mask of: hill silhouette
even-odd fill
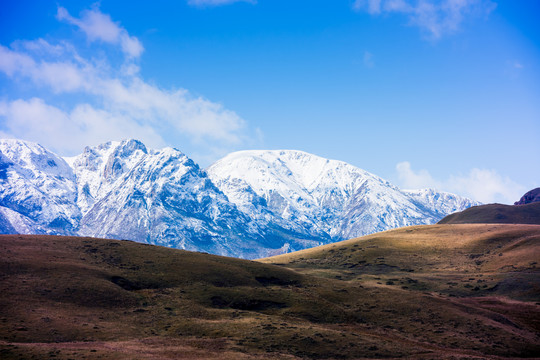
[[[502,224],[540,224],[540,202],[535,202],[522,205],[514,205],[490,204],[472,207],[461,212],[458,212],[447,216],[440,221],[439,224],[466,224],[479,223]]]

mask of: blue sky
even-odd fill
[[[405,188],[435,187],[486,202],[513,203],[526,191],[540,185],[540,29],[536,18],[540,11],[540,2],[533,0],[391,0],[293,1],[269,0],[247,1],[220,0],[152,1],[43,1],[3,2],[0,9],[0,136],[36,141],[65,157],[82,152],[84,146],[131,137],[141,139],[151,147],[174,146],[205,166],[229,152],[244,149],[297,149],[353,164]]]

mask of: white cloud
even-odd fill
[[[490,14],[496,7],[496,3],[490,0],[356,0],[353,4],[353,9],[359,11],[366,11],[370,14],[374,15],[395,13],[404,15],[408,18],[409,24],[418,27],[432,39],[437,39],[446,34],[456,32],[464,20],[465,16],[480,16]]]
[[[525,187],[515,182],[507,177],[502,176],[493,170],[473,168],[465,175],[452,175],[446,180],[435,180],[427,170],[414,171],[409,162],[401,162],[396,165],[396,169],[401,187],[410,189],[433,188],[451,192],[474,199],[483,203],[488,203],[499,202],[508,204],[512,204],[520,198],[522,194],[526,191]]]
[[[131,119],[120,114],[114,114],[102,109],[96,109],[87,104],[79,104],[70,112],[66,112],[54,106],[48,105],[40,98],[33,98],[27,101],[18,99],[10,102],[0,102],[0,116],[4,118],[6,130],[2,132],[10,137],[20,138],[36,142],[60,152],[79,153],[85,145],[94,145],[115,139],[134,138],[143,139],[149,146],[163,146],[164,142],[160,135],[155,132],[153,128],[145,124],[139,124]]]
[[[396,165],[396,169],[398,174],[398,177],[403,187],[409,189],[432,188],[440,188],[441,184],[436,181],[432,177],[427,170],[413,171],[411,167],[410,163],[405,161],[406,162],[401,162]]]
[[[188,0],[188,4],[194,6],[201,6],[199,7],[208,6],[217,6],[230,4],[240,2],[245,2],[255,4],[257,0]]]
[[[36,63],[30,56],[12,51],[4,46],[0,45],[0,71],[4,72],[7,76],[13,76],[20,72],[28,72],[28,69],[32,69],[36,67]]]
[[[15,48],[19,47],[35,53],[38,53],[42,55],[53,55],[58,56],[63,54],[66,50],[66,44],[60,44],[54,45],[41,38],[31,41],[23,40],[25,41],[15,41]]]
[[[39,62],[29,55],[24,53],[14,51],[0,45],[0,71],[11,77],[20,76],[29,78],[37,84],[42,85],[50,86],[54,92],[61,92],[79,90],[84,84],[84,68],[70,61],[63,60],[54,62],[40,61]]]
[[[135,76],[129,84],[117,79],[103,80],[95,90],[105,99],[107,107],[123,113],[134,119],[144,120],[156,123],[162,122],[181,132],[189,133],[197,140],[207,137],[232,143],[240,142],[238,131],[244,127],[245,123],[236,113],[226,109],[220,104],[215,103],[201,97],[192,97],[188,91],[183,89],[175,90],[163,90],[146,82]]]
[[[0,103],[0,134],[36,141],[57,151],[75,153],[84,145],[129,137],[141,139],[151,146],[163,145],[172,139],[186,139],[203,148],[216,147],[229,147],[245,142],[246,122],[234,112],[219,104],[199,96],[194,96],[182,88],[164,89],[143,80],[140,75],[139,66],[129,61],[116,68],[106,59],[85,59],[79,56],[74,46],[64,41],[54,45],[41,39],[30,42],[18,41],[11,49],[0,45],[0,70],[17,84],[32,84],[53,91],[62,107],[55,106],[54,102],[48,103],[36,96],[30,100],[8,99]],[[115,25],[108,15],[98,14],[96,9],[90,11],[91,15],[84,13],[80,24],[59,8],[60,18],[67,19],[82,28],[82,24],[91,23],[86,30],[96,38],[114,40],[114,34],[123,33],[123,29],[114,31]],[[77,94],[79,98],[85,98],[83,102],[66,106],[63,95]],[[94,23],[114,24],[106,30],[94,30]]]
[[[356,0],[353,5],[354,10],[361,10],[365,8],[370,14],[379,14],[381,11],[381,0]]]
[[[72,16],[64,7],[58,7],[57,15],[57,19],[65,21],[80,28],[87,36],[90,41],[95,41],[99,40],[107,43],[120,45],[122,50],[128,57],[137,58],[141,55],[144,50],[143,46],[137,38],[129,35],[127,31],[116,23],[112,21],[109,15],[101,13],[98,8],[82,11],[80,20]]]
[[[485,203],[500,202],[512,204],[519,199],[526,190],[524,187],[516,183],[507,177],[503,177],[493,170],[473,168],[466,177],[453,176],[448,180],[455,192],[466,193],[473,195],[480,201]]]

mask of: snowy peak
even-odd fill
[[[95,147],[86,147],[81,155],[66,159],[70,164],[76,174],[78,187],[78,205],[84,214],[88,212],[93,205],[110,191],[116,181],[129,171],[148,154],[147,148],[140,141],[131,139],[118,142],[108,142]]]
[[[112,142],[93,148],[87,148],[83,154],[72,160],[79,184],[79,203],[84,215],[80,223],[79,234],[100,237],[126,238],[138,241],[185,249],[203,251],[232,256],[254,257],[265,252],[251,242],[260,240],[262,231],[257,224],[253,224],[218,189],[196,163],[179,150],[171,148],[157,150],[147,149],[142,143],[132,140],[120,142]]]
[[[275,255],[401,226],[434,223],[451,212],[461,210],[476,203],[453,195],[432,190],[402,191],[388,182],[368,172],[341,161],[330,160],[301,151],[286,150],[268,151],[244,151],[230,154],[204,170],[182,152],[173,148],[149,149],[139,141],[131,139],[88,147],[78,156],[63,159],[37,144],[16,140],[0,140],[0,232],[67,234],[123,239],[230,256],[253,258]]]
[[[30,142],[13,139],[0,139],[0,152],[13,164],[32,173],[36,178],[50,176],[63,177],[74,181],[73,172],[69,165],[64,160],[40,145]]]
[[[317,188],[323,187],[330,180],[333,186],[337,182],[340,188],[346,188],[350,183],[351,178],[378,178],[374,175],[341,161],[327,159],[301,151],[293,150],[280,150],[241,151],[230,154],[209,167],[208,171],[212,173],[213,169],[227,167],[231,175],[239,175],[247,169],[252,169],[249,174],[244,175],[248,183],[259,184],[262,189],[271,185],[270,181],[276,181],[285,182],[296,190],[311,192]],[[260,175],[271,175],[270,179]]]
[[[401,226],[435,223],[442,214],[471,206],[471,202],[451,194],[439,193],[432,191],[404,192],[387,181],[368,172],[341,161],[331,160],[300,151],[290,150],[277,150],[275,151],[243,151],[231,154],[211,165],[207,170],[210,177],[227,196],[241,209],[256,218],[263,218],[259,212],[260,208],[253,206],[255,198],[246,194],[254,194],[263,199],[273,216],[272,222],[283,224],[296,231],[304,231],[307,236],[315,236],[328,240],[341,240]]]

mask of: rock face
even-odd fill
[[[205,171],[180,151],[170,148],[153,151],[137,140],[110,142],[94,147],[88,147],[78,156],[63,159],[39,145],[21,140],[0,140],[0,233],[79,235],[123,239],[236,257],[255,258],[288,252],[402,226],[435,223],[447,214],[467,208],[478,203],[450,194],[429,190],[403,191],[377,176],[343,162],[325,159],[299,151],[252,151],[233,153],[218,161]]]
[[[515,205],[522,205],[529,204],[535,202],[540,202],[540,187],[532,190],[531,190],[522,196],[522,198],[518,201],[513,204]]]

